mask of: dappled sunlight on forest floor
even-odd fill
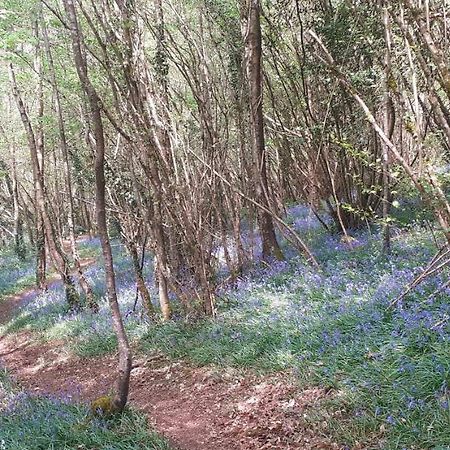
[[[392,256],[382,256],[378,233],[356,232],[350,245],[324,231],[305,207],[289,209],[288,220],[305,236],[321,265],[321,271],[313,269],[284,243],[287,260],[249,267],[246,274],[218,292],[218,313],[216,319],[188,320],[179,317],[166,324],[150,321],[143,313],[140,303],[134,313],[135,285],[128,258],[122,246],[117,243],[113,246],[118,284],[118,294],[127,329],[137,359],[132,373],[131,404],[147,413],[156,430],[169,437],[178,447],[190,450],[223,449],[366,448],[376,442],[388,448],[395,441],[407,446],[419,441],[419,449],[448,439],[448,401],[447,376],[450,370],[448,348],[450,337],[448,291],[432,295],[446,280],[445,272],[429,278],[403,300],[390,307],[391,303],[435,253],[435,244],[428,232],[420,228],[399,231],[393,240]],[[30,393],[68,396],[73,400],[90,400],[111,388],[115,374],[115,341],[106,301],[101,297],[104,290],[104,276],[100,262],[87,268],[86,273],[100,299],[99,314],[88,311],[73,312],[67,309],[61,284],[56,284],[46,293],[31,296],[27,290],[24,303],[13,318],[2,327],[3,337],[0,342],[0,357],[12,376]],[[150,290],[156,298],[151,257],[146,257],[144,273]],[[1,304],[17,306],[17,296]],[[95,248],[99,243],[94,239],[83,244]]]
[[[225,372],[214,369],[192,367],[183,362],[174,362],[161,355],[146,358],[141,355],[137,361],[132,372],[131,391],[131,406],[146,412],[155,429],[167,436],[179,449],[202,450],[214,448],[221,450],[243,449],[250,450],[264,445],[268,448],[340,448],[326,437],[327,430],[307,417],[331,394],[322,389],[297,390],[294,386],[292,376],[284,375],[263,376],[247,375],[231,370]],[[67,401],[91,401],[98,397],[99,392],[105,392],[114,381],[115,367],[115,356],[105,356],[87,361],[68,356],[57,342],[35,342],[31,333],[23,332],[16,335],[3,337],[0,343],[0,357],[14,378],[30,395],[49,396]]]

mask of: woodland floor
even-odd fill
[[[48,448],[54,437],[65,448],[114,449],[144,448],[168,450],[168,443],[150,431],[166,437],[173,448],[192,450],[329,449],[450,450],[450,344],[450,289],[442,290],[448,280],[448,269],[429,279],[392,309],[391,304],[433,257],[439,245],[429,231],[420,226],[410,229],[399,229],[393,239],[393,249],[389,259],[383,255],[379,235],[360,231],[352,248],[341,242],[339,237],[323,231],[304,209],[298,208],[289,217],[295,227],[305,235],[324,269],[319,273],[285,247],[289,260],[262,268],[255,266],[235,285],[220,294],[216,320],[186,321],[174,313],[175,320],[165,324],[147,320],[139,308],[134,310],[136,287],[128,258],[119,242],[113,246],[119,298],[134,355],[130,403],[133,409],[108,427],[96,426],[78,430],[76,426],[86,418],[89,400],[108,394],[113,385],[117,358],[108,305],[104,298],[104,273],[93,257],[100,254],[96,238],[80,242],[80,254],[90,266],[85,271],[99,300],[100,311],[95,315],[85,309],[75,315],[68,310],[62,285],[56,279],[46,294],[24,289],[34,281],[32,259],[20,263],[6,251],[0,259],[0,387],[3,375],[6,395],[15,391],[10,380],[20,388],[3,404],[15,406],[16,414],[0,416],[0,428],[5,425],[15,449]],[[146,281],[156,299],[152,259],[145,260]],[[22,445],[21,436],[40,435],[44,444],[33,448],[33,439]],[[20,403],[21,394],[29,399]],[[16,290],[23,293],[7,297]]]
[[[334,449],[340,447],[326,437],[319,423],[313,426],[304,419],[307,411],[316,408],[319,403],[333,394],[318,387],[299,391],[288,373],[266,376],[250,375],[235,371],[220,372],[216,369],[192,367],[182,361],[174,362],[161,355],[156,354],[150,357],[136,359],[132,374],[130,401],[131,406],[145,412],[152,427],[159,433],[167,437],[176,448],[185,450]],[[115,372],[115,355],[86,360],[69,355],[57,341],[36,342],[32,333],[26,331],[0,337],[0,360],[18,384],[31,393],[59,395],[76,392],[75,401],[89,401],[108,391],[113,384]],[[34,291],[28,290],[19,295],[9,297],[0,303],[0,322],[8,320],[16,308],[28,302]]]

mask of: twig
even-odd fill
[[[418,275],[415,278],[406,288],[402,294],[396,298],[389,304],[389,308],[393,307],[405,298],[405,296],[421,283],[427,278],[435,274],[446,266],[450,263],[450,257],[441,262],[443,258],[450,254],[450,248],[444,245],[432,259],[428,264],[426,268]]]

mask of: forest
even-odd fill
[[[441,0],[0,0],[0,450],[270,450],[325,449],[450,450],[450,2]]]

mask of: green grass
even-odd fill
[[[35,279],[33,255],[28,251],[25,260],[20,260],[15,253],[12,246],[8,246],[0,249],[0,302],[7,296],[12,295],[34,285]]]
[[[400,308],[388,312],[389,302],[414,275],[418,267],[426,263],[434,253],[433,240],[426,230],[412,228],[394,239],[392,256],[387,258],[381,254],[380,240],[375,236],[372,240],[363,234],[356,236],[362,245],[351,250],[339,244],[339,238],[328,236],[320,230],[308,233],[307,237],[323,268],[321,274],[306,266],[300,258],[294,258],[287,264],[256,274],[236,289],[222,294],[218,305],[219,313],[215,320],[204,320],[192,323],[181,320],[165,324],[144,322],[134,315],[127,319],[126,326],[132,342],[142,353],[163,352],[174,359],[184,358],[199,366],[212,365],[222,368],[233,367],[265,373],[288,370],[296,374],[300,386],[320,385],[332,388],[332,398],[315,412],[315,420],[328,423],[330,432],[339,442],[350,447],[359,442],[367,442],[367,448],[400,449],[450,449],[450,415],[448,405],[450,378],[450,329],[447,321],[439,334],[431,328],[450,311],[447,292],[437,297],[430,303],[425,302],[429,295],[448,273],[419,287]],[[9,324],[10,330],[26,328],[36,331],[45,339],[62,339],[73,352],[84,357],[93,357],[115,351],[116,341],[113,335],[106,302],[102,302],[99,316],[85,311],[79,314],[67,314],[61,294],[55,291],[26,309]],[[120,299],[123,311],[128,311],[134,300],[134,285],[125,277],[129,273],[129,264],[118,247],[116,261]],[[97,290],[102,290],[101,271],[93,270],[90,276],[96,282]]]
[[[149,431],[147,420],[143,415],[128,409],[124,414],[111,419],[91,418],[86,406],[69,402],[63,399],[38,397],[31,396],[25,392],[14,389],[9,382],[5,373],[1,373],[0,380],[0,448],[15,450],[71,450],[75,449],[108,450],[170,450],[170,446],[164,439]]]
[[[418,290],[404,307],[404,311],[387,312],[389,301],[412,276],[418,265],[428,260],[433,251],[432,241],[426,232],[414,232],[396,239],[392,258],[386,259],[381,253],[378,241],[351,251],[328,247],[322,252],[324,272],[320,275],[303,266],[293,265],[273,274],[266,273],[259,282],[251,282],[243,288],[227,294],[226,304],[216,321],[208,320],[194,324],[176,323],[151,327],[141,341],[142,352],[162,350],[174,358],[186,358],[198,365],[232,366],[264,372],[293,369],[301,386],[320,385],[333,388],[334,396],[324,409],[316,412],[318,421],[328,420],[331,431],[342,444],[350,446],[373,440],[384,449],[413,449],[450,448],[450,416],[449,407],[450,363],[449,326],[445,325],[442,336],[431,330],[427,323],[437,323],[447,309],[448,302],[445,294],[435,299],[431,306],[418,307],[436,287],[433,283]],[[330,417],[332,411],[340,413]]]

